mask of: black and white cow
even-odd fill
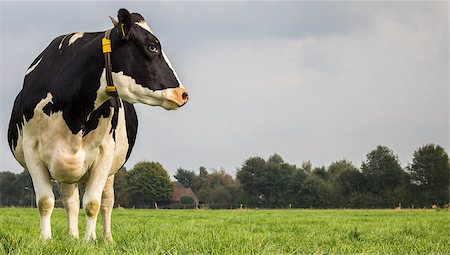
[[[113,20],[115,27],[110,31],[111,49],[112,78],[119,97],[111,97],[106,91],[106,72],[102,41],[106,32],[88,33],[72,33],[58,37],[41,53],[26,71],[23,87],[15,100],[8,131],[8,142],[17,161],[30,172],[36,195],[36,201],[40,216],[40,239],[51,239],[50,219],[54,206],[54,196],[51,183],[52,179],[58,181],[63,203],[67,213],[69,234],[78,239],[78,216],[80,204],[77,182],[86,182],[86,188],[82,201],[86,216],[86,240],[96,239],[95,229],[98,212],[101,212],[103,220],[103,234],[107,240],[112,240],[110,223],[114,197],[113,185],[114,175],[124,164],[128,158],[135,142],[138,122],[133,103],[142,103],[154,106],[160,106],[169,110],[178,109],[188,101],[187,91],[182,85],[168,59],[164,53],[159,42],[141,15],[137,13],[130,14],[125,8],[118,11],[118,21]]]

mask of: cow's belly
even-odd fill
[[[52,178],[58,182],[71,183],[78,181],[84,177],[88,178],[90,171],[108,171],[110,175],[118,171],[121,166],[125,163],[126,154],[128,147],[124,114],[123,108],[119,108],[119,113],[117,127],[115,128],[114,139],[111,130],[111,122],[112,114],[107,118],[100,118],[96,128],[83,137],[82,130],[77,134],[73,134],[67,126],[62,116],[62,112],[53,113],[49,116],[42,112],[36,111],[32,119],[24,123],[22,135],[18,141],[18,145],[14,151],[16,159],[25,167],[32,171],[30,164],[43,164],[48,170]],[[106,153],[114,153],[111,169],[95,169],[96,162],[101,161],[102,157]],[[110,111],[115,111],[112,107]]]
[[[46,166],[52,178],[60,182],[71,183],[80,180],[90,169],[97,159],[99,161],[100,150],[108,151],[114,148],[102,148],[106,145],[111,147],[110,143],[104,143],[104,140],[112,139],[109,134],[110,124],[110,119],[101,119],[96,129],[92,131],[84,137],[81,130],[78,134],[72,134],[62,118],[62,111],[49,116],[45,115],[40,119],[32,119],[24,125],[24,141],[34,141],[36,149],[28,153],[35,154],[34,158],[38,157],[41,162]],[[39,134],[35,130],[40,130]]]

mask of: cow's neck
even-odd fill
[[[106,91],[107,83],[106,74],[107,76],[107,69],[105,65],[105,56],[103,53],[102,56],[103,62],[101,75],[99,81],[100,81],[98,89],[96,92],[96,98],[94,104],[94,109],[97,109],[103,104],[111,98],[111,94],[110,96]],[[121,43],[120,38],[119,40],[115,27],[111,32],[110,38],[113,49],[118,49],[116,48],[120,47]],[[118,81],[114,81],[114,78],[113,80],[113,85],[118,85]],[[114,52],[112,52],[110,57],[114,57]]]
[[[68,105],[64,112],[67,116],[66,121],[69,127],[74,134],[82,130],[85,132],[86,127],[90,125],[90,122],[94,121],[101,116],[109,115],[109,101],[111,97],[107,95],[105,91],[106,83],[105,75],[104,58],[101,46],[101,41],[105,33],[100,33],[91,44],[98,45],[98,47],[85,47],[89,49],[82,53],[85,58],[85,64],[79,72],[79,80],[82,81],[77,92],[73,94],[73,98],[72,103]],[[119,42],[115,30],[113,30],[111,36],[112,44],[118,46]]]

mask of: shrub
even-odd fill
[[[185,195],[185,196],[180,197],[180,200],[181,204],[194,204],[194,198]]]

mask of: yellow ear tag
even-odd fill
[[[122,31],[123,37],[125,37],[124,26],[123,22],[121,25],[121,29]]]
[[[103,53],[108,53],[112,52],[111,47],[111,40],[104,38],[102,40],[102,47]]]

